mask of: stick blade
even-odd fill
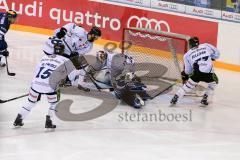
[[[5,103],[6,101],[0,99],[0,103]]]
[[[17,74],[15,73],[8,73],[9,76],[15,76]]]

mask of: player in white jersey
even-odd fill
[[[96,27],[92,27],[92,29],[88,32],[83,28],[76,25],[77,24],[71,23],[67,24],[61,28],[55,30],[55,36],[49,38],[44,45],[43,50],[45,54],[52,54],[53,50],[53,46],[57,41],[61,40],[65,46],[65,57],[66,57],[70,58],[74,65],[77,69],[81,69],[86,65],[86,61],[84,57],[83,56],[91,51],[91,50],[93,46],[93,42],[98,39],[101,35],[101,31],[100,29]],[[84,87],[83,88],[84,83],[82,78],[80,78],[78,84],[79,82],[79,89],[86,91],[90,91],[90,90]]]
[[[70,79],[74,86],[75,80],[76,78],[81,75],[81,71],[75,69],[74,65],[72,63],[69,59],[62,56],[62,55],[64,51],[64,45],[60,43],[58,43],[54,45],[54,54],[50,55],[45,55],[41,60],[39,64],[37,65],[29,94],[27,104],[23,105],[14,123],[14,126],[23,126],[23,121],[30,112],[31,110],[41,98],[41,95],[46,94],[47,96],[48,101],[50,105],[48,113],[46,117],[45,129],[46,128],[57,128],[55,127],[57,126],[52,123],[54,115],[56,110],[55,110],[58,100],[59,102],[59,97],[60,93],[58,87],[61,81],[66,78],[67,75],[69,79]]]
[[[61,28],[55,30],[55,34],[58,38],[63,40],[65,47],[65,54],[69,55],[69,57],[71,57],[75,55],[80,55],[78,56],[84,55],[90,52],[93,46],[93,42],[99,38],[100,36],[101,38],[101,30],[97,27],[93,26],[89,32],[88,32],[82,27],[75,25],[77,24],[72,23],[68,23]]]
[[[90,52],[93,46],[93,42],[98,39],[101,35],[101,31],[100,29],[96,27],[92,27],[92,28],[88,33],[84,28],[77,26],[77,25],[73,23],[68,23],[70,24],[67,24],[61,28],[55,30],[55,35],[47,40],[44,45],[43,48],[44,53],[48,55],[53,53],[53,45],[59,42],[60,41],[62,41],[65,47],[65,56],[69,58],[71,57],[82,56]]]
[[[190,50],[184,55],[184,70],[182,73],[182,78],[185,83],[184,84],[176,93],[171,101],[172,104],[176,104],[179,98],[182,98],[185,94],[186,92],[190,92],[200,81],[208,83],[208,87],[201,101],[202,104],[207,105],[208,105],[208,100],[209,94],[210,96],[218,83],[218,79],[215,73],[214,72],[213,65],[213,61],[219,58],[220,54],[218,50],[213,46],[207,43],[201,44],[199,44],[199,40],[198,37],[191,37],[189,41]]]

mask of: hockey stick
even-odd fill
[[[114,88],[113,87],[109,88],[103,88],[96,83],[96,82],[100,83],[104,85],[110,85],[98,80],[90,74],[88,73],[86,73],[89,77],[92,82],[98,90],[99,91],[103,90],[107,90],[112,91]]]
[[[168,87],[157,94],[153,96],[151,96],[151,100],[152,99],[163,93],[168,90],[172,87],[178,83],[176,82],[172,84]]]
[[[84,70],[86,74],[90,79],[94,85],[98,90],[99,91],[101,92],[101,88],[102,89],[95,81],[91,74],[84,69],[86,68],[81,66],[83,70]]]
[[[94,85],[98,90],[99,91],[101,92],[101,88],[102,89],[95,81],[92,76],[91,74],[90,76],[90,74],[86,72],[86,73]]]
[[[6,61],[7,74],[10,76],[15,76],[16,74],[17,73],[13,73],[9,72],[8,62],[7,57],[5,57]]]
[[[4,103],[15,100],[21,98],[28,96],[28,94],[27,94],[13,98],[5,100],[1,100],[0,98],[0,103]]]

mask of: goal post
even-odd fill
[[[122,43],[122,53],[131,56],[134,60],[136,64],[136,70],[140,77],[145,78],[158,78],[176,81],[181,79],[181,72],[183,69],[183,63],[182,56],[187,52],[188,48],[188,41],[191,36],[174,33],[153,30],[141,28],[124,28],[123,30]]]

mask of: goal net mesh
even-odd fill
[[[131,56],[135,62],[135,66],[136,74],[146,81],[153,81],[153,79],[164,80],[170,82],[164,88],[168,87],[177,81],[181,79],[181,72],[183,69],[183,62],[182,58],[184,53],[188,50],[188,43],[189,36],[172,33],[153,30],[134,28],[125,28],[123,31],[123,36],[122,53]]]

